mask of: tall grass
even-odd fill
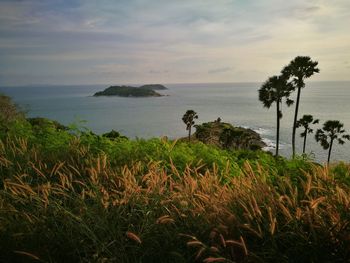
[[[301,160],[289,161],[283,159],[277,160],[264,153],[240,152],[226,152],[200,144],[191,145],[161,140],[112,141],[90,135],[74,136],[65,131],[50,130],[44,137],[8,135],[0,141],[0,261],[85,262],[290,262],[344,262],[349,259],[350,237],[350,203],[349,164],[341,164],[330,167],[325,167]],[[55,140],[54,147],[47,149],[50,140]]]

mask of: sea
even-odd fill
[[[246,83],[208,83],[186,84],[163,84],[169,89],[159,92],[166,96],[138,98],[128,97],[92,97],[94,93],[104,89],[110,85],[74,85],[70,86],[48,85],[33,85],[17,87],[0,87],[0,92],[11,97],[20,107],[26,111],[28,117],[44,117],[59,121],[65,125],[75,124],[84,129],[88,129],[99,135],[113,129],[130,138],[149,138],[166,136],[171,139],[187,136],[187,132],[181,119],[186,110],[192,109],[198,113],[198,124],[215,120],[220,117],[223,122],[227,122],[234,125],[252,129],[259,133],[268,146],[264,149],[275,152],[276,124],[276,113],[274,105],[269,109],[264,108],[258,97],[258,93],[261,83],[252,82]],[[299,110],[299,118],[304,114],[310,114],[319,119],[321,124],[315,125],[314,130],[321,127],[326,120],[339,120],[343,123],[346,130],[350,133],[350,81],[314,82],[310,81],[302,91]],[[291,141],[292,125],[294,114],[294,106],[288,107],[283,104],[280,137],[280,154],[286,157],[291,157]],[[326,161],[327,153],[314,139],[314,134],[310,134],[307,140],[306,153],[315,160],[322,163]],[[332,161],[350,161],[350,141],[343,145],[335,145],[331,157]],[[301,154],[303,141],[299,134],[303,130],[297,129],[297,152]]]

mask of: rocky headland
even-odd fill
[[[196,130],[192,137],[195,140],[200,141],[206,144],[213,145],[223,149],[240,149],[259,150],[267,146],[262,140],[262,139],[258,133],[252,130],[241,127],[236,127],[231,124],[223,122],[219,119],[218,120],[211,122],[204,123],[199,125],[195,125]]]

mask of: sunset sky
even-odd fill
[[[0,85],[61,84],[111,84],[168,83],[264,81],[269,76],[276,74],[297,55],[307,55],[319,62],[320,73],[312,80],[350,80],[350,0],[344,0],[265,0],[101,0],[97,1],[29,0],[0,0]]]

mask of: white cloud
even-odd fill
[[[105,81],[132,82],[158,82],[160,78],[163,82],[250,81],[262,81],[270,75],[275,74],[296,55],[309,55],[320,62],[321,73],[315,79],[326,80],[349,79],[348,67],[344,67],[344,61],[350,61],[350,38],[348,32],[350,21],[350,2],[346,0],[327,1],[323,0],[297,0],[288,2],[280,0],[259,1],[205,0],[171,1],[157,0],[133,0],[69,1],[54,0],[50,1],[0,1],[0,57],[3,62],[0,66],[0,71],[10,73],[1,75],[1,82],[8,84],[22,82],[31,76],[46,83],[51,79],[59,82],[59,76],[67,82],[82,83],[88,81],[92,83],[100,83]]]

